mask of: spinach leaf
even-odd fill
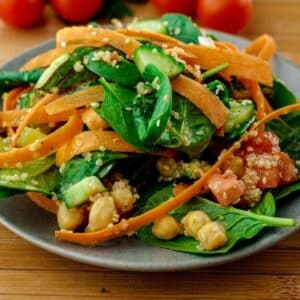
[[[271,194],[267,194],[262,200],[259,207],[257,207],[255,212],[247,211],[230,207],[226,208],[222,207],[216,203],[204,198],[198,197],[176,209],[171,212],[171,215],[179,221],[190,211],[195,210],[201,210],[208,214],[212,220],[220,223],[225,229],[227,234],[228,240],[227,244],[222,248],[212,251],[208,251],[202,248],[198,241],[190,237],[180,236],[170,241],[165,241],[157,239],[151,232],[151,225],[144,227],[137,232],[138,238],[154,246],[173,250],[198,254],[221,254],[226,253],[234,247],[240,241],[253,238],[264,228],[268,226],[281,227],[290,227],[295,226],[295,220],[291,219],[279,218],[260,214],[263,213],[274,214],[274,199]],[[145,211],[150,209],[169,199],[172,193],[169,186],[164,188],[160,191],[150,197],[144,208]]]
[[[143,96],[142,102],[138,96],[135,100],[135,106],[133,111],[133,115],[139,138],[142,142],[149,143],[154,143],[159,138],[166,127],[171,112],[172,104],[172,89],[170,81],[167,75],[162,72],[156,67],[153,65],[147,65],[143,74],[143,76],[148,82],[152,82],[157,81],[158,88],[155,97],[147,98],[147,96]],[[150,100],[150,105],[147,105],[147,100]]]
[[[144,143],[140,140],[134,120],[133,116],[134,102],[137,95],[133,90],[123,87],[118,84],[108,83],[103,77],[100,81],[104,88],[105,92],[105,98],[100,108],[95,110],[122,138],[130,144],[145,152],[156,152],[160,150],[152,145]]]
[[[9,90],[17,86],[23,85],[25,84],[36,83],[44,71],[43,69],[33,69],[33,70],[21,72],[17,71],[0,71],[0,94]]]
[[[62,171],[60,175],[60,194],[69,189],[73,185],[86,177],[97,176],[101,178],[105,177],[114,165],[114,163],[118,160],[124,159],[128,158],[128,154],[122,153],[103,151],[99,151],[88,154],[84,157],[78,156],[67,162]]]
[[[293,104],[295,104],[297,99],[295,95],[288,87],[283,81],[276,77],[274,77],[273,80],[273,86],[271,87],[262,86],[262,90],[266,96],[272,106],[273,107],[277,109],[278,108]]]
[[[161,18],[162,24],[166,24],[168,31],[169,35],[185,43],[188,43],[199,44],[199,36],[203,36],[200,30],[197,26],[193,24],[192,20],[188,17],[184,15],[180,14],[166,14]]]
[[[138,82],[141,78],[140,74],[135,64],[131,62],[123,57],[120,61],[113,66],[101,60],[94,59],[96,54],[97,56],[98,51],[104,51],[102,52],[108,51],[112,52],[113,51],[117,51],[113,48],[109,47],[104,47],[96,50],[90,53],[87,57],[87,63],[85,64],[88,69],[99,76],[103,76],[106,80],[115,82],[125,86],[134,87]]]
[[[263,197],[263,199],[252,209],[251,210],[252,212],[257,214],[269,216],[274,217],[276,214],[276,205],[274,197],[271,192],[267,192]]]
[[[229,90],[226,84],[219,80],[213,80],[207,84],[208,89],[221,99],[224,104],[228,107],[230,108],[230,101],[229,94]]]
[[[29,191],[35,191],[50,195],[54,192],[57,186],[58,182],[58,172],[56,168],[51,168],[54,164],[55,158],[51,156],[41,160],[39,160],[25,164],[22,168],[18,169],[19,168],[1,169],[0,172],[0,187],[16,190]]]
[[[90,71],[85,67],[83,62],[85,57],[95,50],[95,47],[81,47],[76,49],[71,53],[66,61],[56,69],[50,72],[49,69],[56,67],[51,65],[45,72],[49,72],[50,77],[45,79],[45,81],[40,88],[47,92],[52,90],[53,88],[58,89],[60,93],[64,92],[69,89],[74,89],[79,85],[83,83],[91,80],[97,77],[94,73]],[[76,63],[81,63],[83,67],[82,71],[76,73],[75,66]]]
[[[274,196],[276,199],[277,200],[284,198],[298,191],[300,191],[300,181],[297,182],[286,186],[284,186],[278,189],[274,192]]]
[[[199,156],[205,149],[209,143],[215,131],[215,128],[206,116],[189,101],[185,98],[175,93],[173,95],[173,103],[171,115],[166,128],[158,140],[158,144],[170,148],[177,148],[192,156]]]
[[[0,199],[4,199],[15,195],[18,194],[22,193],[21,191],[17,190],[10,189],[8,188],[2,188],[4,187],[0,188]]]

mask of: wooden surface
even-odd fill
[[[235,263],[220,267],[189,272],[152,274],[114,271],[80,264],[62,258],[37,248],[24,241],[0,226],[0,299],[133,299],[260,299],[300,299],[300,232],[283,241],[271,249]],[[241,34],[246,37],[252,38],[267,31],[277,39],[279,52],[300,65],[300,0],[256,0],[253,20]],[[0,64],[35,44],[53,37],[55,32],[62,24],[53,18],[52,14],[48,10],[46,22],[43,27],[27,31],[15,30],[7,27],[0,23]],[[138,15],[153,17],[157,14],[151,6],[137,8]]]

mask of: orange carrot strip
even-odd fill
[[[166,47],[171,48],[176,46],[186,51],[186,54],[179,54],[180,58],[184,60],[191,65],[200,65],[202,69],[207,70],[215,67],[224,63],[228,63],[229,67],[221,73],[228,76],[236,76],[249,79],[271,86],[272,84],[272,65],[260,58],[238,51],[234,51],[228,48],[224,49],[210,47],[198,45],[188,45],[168,36],[151,32],[123,29],[118,30],[118,31],[132,37],[148,39],[162,42]],[[191,53],[194,57],[190,55]]]
[[[89,105],[94,102],[98,102],[104,100],[104,91],[102,86],[99,85],[97,86],[90,87],[86,89],[74,92],[74,93],[63,96],[48,104],[45,107],[46,112],[51,115],[74,109],[80,107],[84,106]]]
[[[74,137],[67,146],[59,149],[56,154],[56,164],[61,165],[75,156],[79,154],[85,153],[90,151],[94,151],[103,149],[111,151],[120,152],[128,152],[141,153],[141,151],[124,141],[116,132],[112,131],[107,131],[100,130],[96,131],[86,131],[82,132]]]
[[[67,121],[70,116],[72,112],[70,111],[65,112],[50,116],[46,113],[44,107],[41,107],[36,114],[32,116],[33,117],[29,120],[29,124],[44,124],[53,122],[54,123],[63,121]],[[0,112],[0,127],[5,127],[3,128],[12,127],[17,127],[20,123],[26,116],[29,112],[26,110],[12,110],[14,111]]]
[[[57,204],[54,200],[50,199],[43,195],[38,193],[32,192],[27,192],[26,194],[32,202],[33,202],[45,210],[51,213],[56,214],[58,209],[58,205]]]
[[[177,196],[178,195],[189,187],[189,185],[184,183],[178,183],[180,184],[176,184],[172,191],[174,196]]]
[[[72,52],[76,47],[72,46],[74,47],[60,48],[56,48],[40,54],[34,57],[24,64],[21,69],[22,71],[26,71],[31,70],[37,68],[42,68],[47,67],[56,59],[64,54]]]
[[[134,39],[127,36],[116,31],[99,28],[93,28],[85,26],[74,26],[64,28],[58,31],[56,37],[57,45],[58,49],[65,45],[70,46],[81,44],[95,46],[110,45],[126,53],[128,57],[132,57],[134,50],[141,44]]]
[[[22,148],[14,148],[8,152],[0,153],[0,168],[4,168],[15,167],[17,163],[23,163],[35,160],[46,156],[56,151],[60,147],[64,144],[69,142],[72,138],[82,130],[82,124],[80,116],[78,112],[74,111],[66,124],[62,126],[52,133],[41,139],[36,141],[32,144],[26,146]]]
[[[13,146],[16,146],[17,141],[20,135],[24,129],[29,123],[31,118],[39,111],[39,109],[57,98],[58,98],[58,95],[52,94],[48,94],[36,103],[29,111],[24,118],[25,119],[22,119],[13,138],[12,142]]]
[[[276,43],[273,37],[269,35],[265,34],[263,34],[255,40],[245,48],[245,52],[249,54],[257,56],[265,60],[269,60],[272,58],[276,51]]]
[[[111,127],[106,123],[106,121],[101,118],[99,114],[94,111],[93,109],[89,108],[88,108],[81,111],[81,117],[83,122],[90,130],[94,131],[102,129],[107,129]]]
[[[251,131],[245,133],[238,142],[233,144],[219,159],[203,176],[179,194],[156,207],[146,212],[141,215],[130,218],[127,220],[123,220],[119,223],[111,227],[108,227],[100,231],[89,233],[74,233],[70,231],[56,231],[55,235],[57,239],[85,245],[93,245],[131,233],[143,227],[164,216],[174,209],[189,201],[200,193],[210,176],[214,174],[223,163],[227,159],[238,149],[240,148],[242,142],[246,141],[251,133],[262,125],[271,120],[285,114],[296,110],[300,110],[300,103],[298,103],[293,105],[287,106],[272,112],[263,119],[254,124],[250,130]]]
[[[217,128],[221,128],[226,124],[228,117],[228,110],[225,106],[216,95],[215,95],[205,87],[196,81],[185,76],[181,75],[172,81],[172,86],[175,92],[185,97],[189,100],[204,113]]]

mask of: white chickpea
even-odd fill
[[[68,209],[65,204],[64,202],[63,202],[59,204],[59,206],[57,214],[57,218],[58,224],[61,229],[68,230],[74,230],[80,226],[83,222],[84,218],[83,211],[79,208],[74,208]]]
[[[174,238],[181,233],[181,228],[179,223],[178,223],[174,217],[167,215],[155,221],[153,226],[152,227],[152,233],[158,238],[164,240],[170,240]]]
[[[170,177],[174,176],[176,172],[178,167],[176,161],[172,158],[167,158],[165,157],[158,160],[156,165],[157,169],[161,176],[166,177]]]
[[[185,235],[190,236],[196,238],[198,232],[206,223],[211,222],[211,220],[207,214],[202,211],[198,210],[200,211],[190,211],[181,221],[182,225],[183,223],[184,231]]]
[[[101,230],[105,228],[110,224],[114,223],[114,221],[117,221],[118,217],[114,203],[113,198],[108,195],[100,195],[99,193],[99,195],[93,204],[92,204],[89,215],[89,221],[85,231],[88,232],[92,232]]]
[[[120,180],[114,183],[111,194],[114,200],[115,205],[118,211],[122,213],[125,213],[131,210],[137,198],[137,195],[133,193],[133,191],[127,180],[123,179]]]
[[[206,250],[214,250],[219,248],[225,245],[227,241],[227,236],[223,226],[215,222],[210,222],[206,224],[198,231],[197,238],[200,242],[201,247]]]

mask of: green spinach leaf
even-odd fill
[[[106,80],[114,82],[125,86],[134,87],[138,82],[141,78],[140,74],[135,64],[131,62],[123,57],[120,61],[113,66],[107,63],[102,60],[95,59],[95,55],[97,56],[98,51],[117,51],[113,48],[103,47],[104,48],[95,49],[95,51],[90,53],[87,57],[87,61],[86,67],[92,72],[99,76],[103,76]]]
[[[199,156],[206,148],[215,132],[215,128],[206,116],[189,101],[185,98],[175,93],[173,95],[173,102],[172,111],[166,128],[158,140],[158,144],[170,148],[177,148],[192,156]]]
[[[157,81],[158,88],[156,94],[155,92],[155,97],[147,98],[147,96],[139,97],[135,98],[135,106],[133,111],[133,115],[139,138],[143,142],[148,143],[152,143],[156,142],[163,132],[167,125],[168,120],[170,116],[172,105],[172,89],[170,81],[167,75],[166,75],[153,65],[147,65],[143,74],[143,76],[148,82],[152,82]],[[149,105],[146,104],[148,99],[150,102],[148,100]],[[142,98],[142,101],[139,99]]]
[[[124,153],[111,152],[105,151],[97,151],[86,155],[85,157],[78,156],[67,162],[62,171],[60,175],[60,194],[69,189],[73,185],[86,177],[95,176],[102,178],[106,176],[114,165],[114,163],[118,160],[124,159],[128,158],[128,154]]]
[[[278,218],[267,215],[262,215],[261,213],[274,214],[274,199],[271,194],[267,194],[254,212],[238,209],[231,207],[226,208],[222,207],[216,203],[206,199],[198,197],[191,201],[172,211],[171,215],[179,221],[190,211],[195,210],[201,210],[208,214],[212,220],[220,223],[226,230],[228,241],[224,247],[213,251],[208,251],[202,248],[198,241],[189,237],[181,236],[170,241],[165,241],[157,239],[151,232],[151,225],[144,227],[137,232],[138,238],[154,246],[173,250],[198,254],[221,254],[226,253],[234,247],[240,241],[253,238],[264,228],[268,226],[279,227],[290,227],[295,226],[295,220],[292,219]],[[146,211],[156,206],[170,198],[172,194],[170,186],[164,188],[150,197],[143,210]]]
[[[43,69],[33,69],[33,70],[21,72],[17,71],[0,71],[0,94],[9,90],[15,87],[26,84],[36,83],[44,71]]]
[[[190,18],[184,15],[180,14],[166,14],[161,18],[162,24],[166,24],[168,31],[169,35],[185,43],[188,43],[199,44],[199,36],[203,36],[199,28],[194,24]]]
[[[159,151],[159,148],[149,144],[144,143],[140,140],[134,120],[133,115],[134,105],[134,101],[137,95],[136,92],[128,88],[123,87],[118,84],[108,83],[103,77],[100,81],[104,88],[105,92],[105,98],[100,108],[95,110],[105,121],[126,141],[130,144],[145,152],[155,152]]]

